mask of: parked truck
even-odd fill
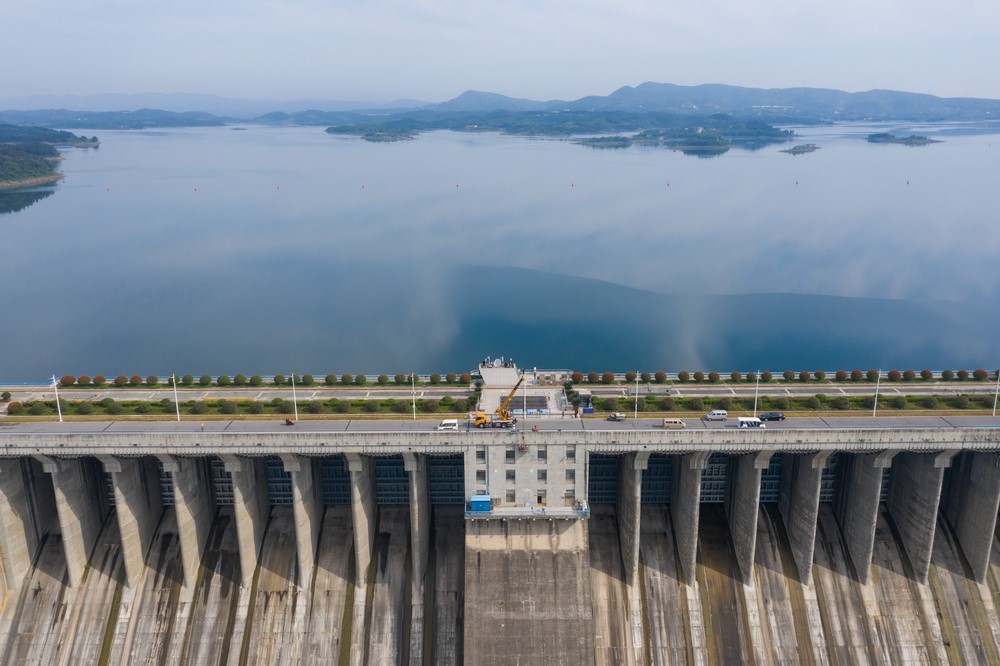
[[[512,428],[516,423],[516,419],[512,418],[509,411],[509,406],[515,395],[517,390],[525,380],[525,376],[522,374],[518,381],[507,396],[493,414],[488,414],[483,411],[476,412],[474,419],[474,426],[478,428]]]

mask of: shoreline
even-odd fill
[[[50,175],[10,181],[0,181],[0,190],[7,190],[25,188],[51,184],[55,183],[64,178],[64,173],[55,173]]]

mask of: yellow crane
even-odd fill
[[[504,400],[491,416],[484,411],[480,411],[475,414],[474,426],[478,428],[511,428],[514,424],[514,420],[511,416],[509,410],[509,406],[515,395],[517,390],[526,379],[523,373],[518,381]]]

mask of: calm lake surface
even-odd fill
[[[0,193],[0,239],[1,329],[0,380],[32,380],[66,373],[87,374],[463,371],[485,355],[512,356],[523,365],[549,368],[678,370],[998,367],[1000,359],[1000,127],[952,125],[851,125],[792,128],[820,150],[797,157],[779,152],[790,144],[702,159],[661,148],[591,149],[558,140],[433,131],[409,142],[378,144],[324,134],[323,129],[262,127],[115,131],[76,130],[102,139],[100,149],[66,149],[63,184],[33,193]],[[927,134],[944,142],[923,147],[867,144],[863,136],[874,131]]]

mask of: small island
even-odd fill
[[[55,163],[62,158],[55,146],[96,147],[100,145],[96,136],[90,138],[74,135],[68,132],[38,127],[27,127],[11,125],[0,125],[0,190],[23,188],[52,184],[63,178],[63,174],[55,171]]]
[[[805,154],[813,152],[820,148],[815,144],[801,144],[779,151],[780,152],[795,155]]]
[[[911,146],[922,146],[942,142],[925,136],[911,135],[907,137],[898,137],[889,133],[877,133],[866,136],[869,143],[897,144]]]

